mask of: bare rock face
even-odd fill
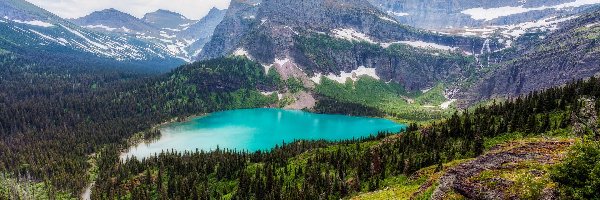
[[[216,28],[221,22],[225,16],[228,10],[221,10],[216,8],[212,8],[207,15],[198,21],[192,24],[180,33],[177,36],[185,39],[195,41],[186,48],[193,60],[198,57],[205,45],[205,44],[209,42]]]
[[[598,126],[598,121],[597,110],[595,107],[595,100],[586,98],[583,98],[579,100],[581,107],[578,111],[571,113],[571,119],[573,126],[573,130],[577,135],[581,136],[589,134],[591,132],[597,139],[600,135],[597,134]]]
[[[261,1],[239,0],[232,0],[228,9],[222,21],[216,28],[210,41],[205,45],[203,50],[198,59],[202,60],[214,58],[230,54],[237,49],[236,48],[244,36],[250,29],[253,24],[256,23],[256,16]]]

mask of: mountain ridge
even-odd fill
[[[96,11],[89,15],[73,20],[78,25],[98,31],[106,33],[138,38],[161,46],[166,49],[171,54],[188,62],[195,61],[194,57],[203,49],[204,45],[212,35],[214,29],[221,21],[225,11],[217,9],[213,7],[208,14],[199,20],[191,20],[180,14],[175,12],[162,9],[145,14],[143,18],[137,18],[128,14],[120,12],[112,11],[114,14],[102,17],[97,15],[102,15],[103,11]],[[125,17],[113,17],[116,15],[120,15]]]

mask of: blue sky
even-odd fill
[[[152,12],[158,9],[164,9],[178,12],[191,19],[199,19],[207,14],[212,7],[216,7],[220,9],[224,9],[228,7],[230,0],[27,0],[27,1],[65,18],[75,18],[84,16],[92,12],[109,8],[113,8],[130,14],[139,18],[143,17],[144,13]]]

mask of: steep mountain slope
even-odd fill
[[[139,39],[104,34],[88,30],[75,25],[59,17],[23,0],[2,0],[0,4],[0,16],[4,16],[0,21],[1,36],[0,41],[0,48],[9,51],[24,55],[33,59],[44,57],[76,63],[85,64],[124,65],[135,66],[156,71],[166,71],[182,63],[182,60],[176,58],[170,54],[166,48]]]
[[[472,102],[486,98],[513,96],[567,83],[567,82],[597,75],[600,71],[600,22],[600,9],[599,9],[563,24],[561,29],[538,41],[515,47],[514,54],[520,55],[501,63],[494,67],[485,77],[463,95]]]
[[[221,10],[217,8],[212,8],[207,15],[198,21],[190,25],[183,30],[177,36],[190,40],[194,41],[187,47],[187,51],[190,52],[190,56],[195,60],[202,50],[205,44],[209,41],[213,34],[216,28],[221,22],[228,10]]]
[[[259,0],[232,0],[222,21],[215,29],[210,41],[205,46],[198,59],[202,60],[219,57],[227,54],[233,51],[241,39],[247,32],[255,21],[259,6],[261,1]]]

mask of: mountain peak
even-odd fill
[[[161,9],[156,10],[156,11],[148,13],[144,15],[143,19],[162,18],[177,18],[181,19],[188,20],[188,18],[179,13],[173,11],[162,9]]]
[[[214,7],[210,9],[209,13],[220,12],[224,11],[224,8],[223,10],[216,7]]]
[[[187,24],[193,22],[193,20],[191,20],[179,13],[167,10],[161,9],[160,9],[153,12],[145,14],[142,20],[157,27],[175,28],[179,28],[177,27],[182,24]]]
[[[107,8],[109,9],[105,9],[100,11],[96,11],[96,12],[103,13],[115,13],[124,14],[128,14],[114,8]]]
[[[135,17],[127,13],[118,10],[114,8],[109,8],[107,9],[102,10],[98,11],[95,11],[91,13],[86,16],[76,19],[76,20],[80,20],[88,18],[106,19],[121,18],[124,20],[126,19],[128,20]]]
[[[24,21],[33,20],[45,20],[52,19],[56,21],[61,21],[60,17],[59,17],[48,11],[38,7],[24,0],[0,0],[0,18],[8,18],[14,20],[26,20]]]

